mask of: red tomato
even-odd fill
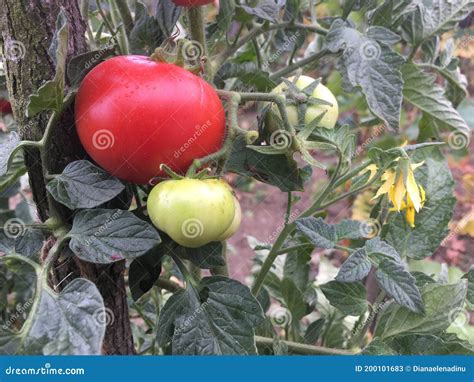
[[[225,134],[225,113],[221,102],[213,88],[199,77],[176,65],[156,62],[144,56],[119,56],[103,62],[90,71],[82,82],[76,97],[75,110],[76,127],[82,144],[87,152],[97,163],[114,176],[133,183],[144,184],[156,176],[163,176],[159,169],[163,162],[176,172],[183,174],[194,159],[202,157],[219,150],[222,146]]]
[[[6,100],[2,99],[0,99],[0,113],[6,113],[4,114],[12,113],[12,108],[10,102]]]
[[[215,0],[173,0],[173,1],[176,5],[188,7],[196,6],[200,6],[212,3]]]

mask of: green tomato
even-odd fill
[[[322,127],[330,129],[334,128],[338,117],[338,104],[336,98],[327,87],[320,83],[315,89],[312,94],[312,97],[324,100],[331,103],[333,106],[323,105],[308,105],[305,116],[304,121],[306,125],[319,116],[322,112],[326,111],[326,113],[319,124]],[[298,125],[298,118],[297,107],[289,104],[286,108],[289,122],[293,126]],[[301,75],[296,82],[296,87],[301,90],[310,85],[315,79],[308,76]],[[277,87],[272,90],[272,93],[277,94],[281,94],[287,90],[288,86],[282,82]],[[279,114],[278,108],[274,104],[272,107],[274,113]],[[294,77],[290,77],[289,80],[292,81]]]
[[[156,185],[150,193],[147,204],[147,209],[151,220],[156,227],[166,233],[176,242],[185,247],[196,248],[213,241],[219,241],[227,239],[236,232],[240,224],[240,206],[232,191],[231,187],[224,181],[215,179],[208,179],[202,180],[186,178],[178,180],[167,180]]]

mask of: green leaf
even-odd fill
[[[235,0],[229,0],[227,1],[223,1],[220,5],[219,9],[219,13],[216,18],[217,23],[218,27],[221,31],[227,31],[229,28],[234,16],[236,7]]]
[[[78,87],[88,72],[92,70],[94,67],[103,62],[108,58],[113,56],[116,54],[117,46],[112,39],[111,42],[103,48],[78,55],[72,58],[67,66],[67,77],[69,82],[72,87]]]
[[[352,282],[359,281],[366,277],[371,270],[372,264],[364,248],[360,248],[351,253],[351,254],[346,261],[342,264],[336,277],[336,281],[347,282]]]
[[[397,354],[389,345],[384,342],[378,337],[376,337],[362,350],[361,354],[364,355],[397,355]]]
[[[283,276],[286,278],[291,279],[300,290],[303,291],[307,288],[309,281],[309,274],[310,268],[311,254],[314,248],[309,248],[307,249],[302,249],[290,251],[285,257],[285,261],[283,269]]]
[[[260,0],[257,6],[253,7],[248,6],[244,5],[240,5],[240,8],[244,10],[246,13],[271,22],[277,22],[279,15],[280,11],[285,4],[285,0]]]
[[[22,255],[34,260],[39,263],[40,254],[45,238],[45,233],[40,230],[29,228],[27,228],[22,231],[20,235],[15,238],[14,243],[14,252]],[[2,246],[0,243],[0,249]]]
[[[400,68],[405,59],[390,47],[397,39],[397,35],[384,27],[369,27],[365,36],[341,20],[336,20],[332,24],[326,39],[326,48],[335,53],[342,50],[343,53],[338,62],[337,68],[343,77],[343,85],[346,91],[353,92],[356,87],[360,87],[373,114],[382,119],[391,130],[398,131],[402,100],[402,91],[403,83]]]
[[[395,248],[388,244],[384,241],[379,238],[381,237],[375,237],[367,241],[365,245],[365,250],[369,257],[377,263],[387,258],[392,260],[395,262],[399,263],[401,259],[398,253]]]
[[[223,242],[212,242],[197,248],[183,248],[185,255],[185,257],[198,267],[202,269],[208,269],[225,265],[225,261],[223,255]]]
[[[319,318],[321,319],[318,319],[313,322],[308,326],[304,335],[304,341],[309,344],[315,344],[318,340],[322,334],[325,322],[324,318]]]
[[[309,218],[300,218],[295,221],[297,231],[309,239],[311,243],[315,245],[316,247],[328,249],[334,248],[335,244],[337,241],[336,230],[334,226],[327,223],[321,218],[307,217]]]
[[[131,31],[129,38],[131,50],[135,54],[152,54],[156,48],[160,46],[166,37],[163,32],[157,19],[149,14],[146,6],[143,3],[136,1],[135,16],[134,26]],[[166,0],[170,7],[176,8],[175,4],[170,0]]]
[[[297,322],[308,313],[305,311],[307,310],[306,305],[303,294],[300,290],[292,280],[288,278],[283,278],[280,285],[282,296],[285,304],[291,314],[292,322]]]
[[[380,314],[375,332],[375,336],[380,336],[384,338],[410,333],[430,333],[442,331],[449,327],[455,319],[465,300],[467,289],[467,283],[465,280],[454,284],[427,284],[422,289],[422,297],[425,309],[425,314],[415,313],[405,307],[393,303],[383,310]]]
[[[47,188],[56,201],[61,203],[71,209],[94,208],[112,199],[122,192],[125,187],[120,181],[101,169],[86,160],[80,160],[69,163],[60,175],[48,183]]]
[[[129,268],[129,286],[133,300],[137,301],[140,297],[151,289],[161,274],[161,264],[163,256],[167,253],[166,248],[164,248],[164,244],[160,245],[160,246],[153,248],[144,255],[137,258],[132,261]]]
[[[236,78],[244,84],[249,86],[251,91],[268,92],[276,86],[276,83],[269,78],[269,74],[265,71],[259,69],[255,62],[246,62],[242,63],[226,62],[219,70],[216,76],[217,78],[217,84],[223,87],[225,86],[224,81],[231,78]]]
[[[228,160],[225,171],[252,177],[259,181],[273,185],[279,188],[282,192],[297,191],[303,191],[303,185],[310,175],[310,167],[308,166],[302,169],[297,168],[296,162],[283,154],[277,155],[265,155],[248,148],[245,138],[240,138],[235,141],[229,160]]]
[[[406,39],[413,44],[420,44],[434,36],[440,35],[454,28],[457,23],[467,17],[474,8],[474,3],[470,0],[439,0],[431,3],[427,2],[414,2],[414,8],[405,18],[403,25],[404,34]]]
[[[19,136],[16,132],[12,132],[8,134],[2,140],[0,150],[0,177],[6,174],[13,160],[12,154],[20,142]]]
[[[30,316],[22,331],[17,334],[3,334],[0,338],[0,352],[4,354],[7,349],[9,354],[20,353],[32,355],[100,355],[106,326],[105,319],[100,318],[108,312],[104,309],[103,299],[96,286],[91,282],[85,279],[75,279],[67,285],[61,293],[57,294],[48,288],[37,292],[38,304],[34,312],[30,312]]]
[[[396,350],[398,354],[405,355],[474,355],[474,346],[458,338],[454,335],[444,334],[437,335],[433,334],[408,334],[406,335],[401,335],[391,338],[390,342],[390,347]]]
[[[417,182],[421,184],[426,192],[426,202],[420,213],[416,214],[414,228],[410,227],[406,221],[403,213],[391,213],[388,220],[388,227],[385,237],[386,241],[393,246],[402,257],[409,257],[417,259],[421,259],[431,255],[438,247],[448,232],[448,224],[452,216],[455,199],[453,195],[454,183],[446,160],[437,148],[429,147],[414,151],[411,157],[412,163],[426,162],[414,172]]]
[[[171,342],[172,354],[195,355],[207,355],[256,354],[256,350],[254,338],[254,328],[264,321],[263,310],[248,288],[235,280],[220,276],[203,278],[197,288],[189,284],[186,289],[175,293],[168,300],[160,313],[158,325],[160,329],[157,334],[157,340],[160,346],[164,346]]]
[[[385,259],[379,263],[377,271],[375,273],[375,277],[381,288],[399,304],[415,312],[423,312],[423,303],[422,298],[414,277],[404,268],[403,264],[387,259]]]
[[[113,210],[101,209],[96,209],[92,210],[81,210],[75,215],[72,228],[68,235],[71,239],[69,245],[71,249],[79,258],[94,263],[105,264],[125,259],[131,260],[144,254],[152,248],[160,243],[160,238],[157,231],[149,224],[137,217],[131,212],[117,209]]]
[[[153,3],[152,10],[153,14],[156,19],[161,30],[165,38],[167,38],[172,35],[172,33],[181,14],[182,7],[175,5],[174,0],[162,0]]]
[[[467,302],[471,309],[474,309],[474,268],[472,268],[469,272],[464,275],[463,278],[468,280],[468,281]]]
[[[470,130],[466,123],[458,112],[446,98],[443,89],[435,83],[435,76],[424,71],[417,65],[412,63],[405,63],[402,68],[402,73],[405,84],[403,90],[403,95],[406,100],[421,110],[428,116],[443,126],[447,126],[448,128],[468,133]]]
[[[368,306],[367,299],[367,293],[364,285],[358,282],[351,283],[336,281],[331,281],[320,286],[321,289],[326,298],[329,300],[330,304],[338,309],[346,315],[357,316],[364,314],[367,310]]]
[[[55,62],[55,75],[53,80],[45,82],[36,92],[29,97],[26,115],[31,117],[45,110],[60,111],[62,107],[64,94],[66,67],[66,63],[68,44],[69,29],[66,17],[63,10],[60,10],[56,23],[56,30],[50,48],[50,54]]]
[[[363,238],[365,234],[364,233],[364,228],[362,222],[355,220],[345,219],[335,225],[336,232],[336,236],[338,240],[345,239],[356,239]]]

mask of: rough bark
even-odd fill
[[[64,11],[69,22],[68,58],[87,51],[88,47],[85,38],[85,24],[81,16],[77,0],[56,0],[52,1],[32,0],[0,0],[0,27],[2,44],[5,48],[14,44],[21,50],[13,59],[7,57],[4,62],[7,75],[7,86],[15,117],[20,129],[22,139],[39,140],[42,136],[49,117],[49,113],[42,113],[32,118],[27,118],[25,113],[29,95],[36,91],[44,82],[54,77],[54,65],[48,53],[48,49],[55,29],[55,22],[60,6]],[[122,262],[104,266],[100,266],[84,262],[76,258],[72,261],[66,261],[56,267],[56,276],[62,288],[77,275],[90,279],[96,284],[104,299],[105,304],[113,318],[107,328],[103,349],[104,354],[134,354],[133,341],[128,314],[125,286],[123,274],[126,265]],[[68,162],[86,157],[77,137],[74,125],[74,110],[72,106],[62,117],[55,134],[48,159],[54,173],[60,173]],[[34,197],[37,206],[39,218],[44,221],[49,215],[45,184],[39,152],[33,148],[25,151],[25,160]],[[58,206],[60,214],[64,220],[70,221],[71,211],[64,207]],[[114,203],[116,207],[124,207],[122,200],[128,200],[127,195],[123,195]]]

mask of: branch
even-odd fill
[[[291,341],[287,341],[279,340],[287,345],[289,351],[294,354],[305,355],[353,355],[356,354],[348,350],[331,348],[319,346],[304,344]],[[273,340],[274,339],[260,336],[255,336],[256,343],[257,347],[264,348],[273,347]]]

